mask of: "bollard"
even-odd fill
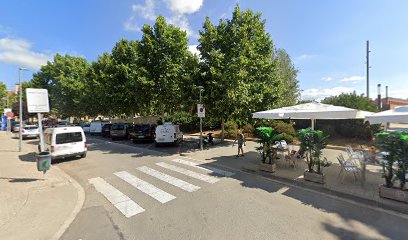
[[[36,155],[37,169],[38,171],[42,171],[45,174],[46,171],[50,169],[51,163],[51,156],[49,152],[40,152],[40,153]]]

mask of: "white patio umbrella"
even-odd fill
[[[408,105],[406,106],[401,106],[394,109],[376,113],[366,117],[366,118],[371,124],[388,123],[386,122],[395,123],[408,123]]]
[[[253,118],[266,119],[311,119],[311,126],[314,130],[314,123],[316,119],[363,119],[367,116],[373,114],[372,112],[362,111],[345,107],[319,103],[315,102],[310,103],[302,104],[286,107],[253,113]]]

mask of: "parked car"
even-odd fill
[[[102,133],[102,127],[109,122],[104,121],[94,121],[90,123],[90,134],[93,135],[98,135]]]
[[[113,124],[107,123],[109,124],[104,124],[101,131],[102,131],[101,134],[104,137],[110,137],[110,133],[112,125]]]
[[[173,144],[178,145],[183,139],[183,134],[180,130],[178,125],[174,125],[174,124],[170,122],[166,122],[162,125],[158,125],[156,128],[155,133],[155,142],[156,146],[164,144]]]
[[[39,135],[39,130],[38,126],[34,125],[25,125],[21,131],[22,137],[23,140],[29,138],[37,138]]]
[[[112,140],[121,139],[129,139],[130,137],[130,128],[128,124],[122,123],[116,123],[111,126],[110,135],[110,136]]]
[[[84,123],[82,124],[82,128],[84,132],[85,133],[89,133],[90,131],[90,123]]]
[[[12,124],[12,132],[19,132],[20,128],[20,124],[19,123],[15,123],[17,124],[14,124],[14,127]]]
[[[154,141],[155,139],[155,132],[156,126],[154,125],[144,124],[142,125],[134,125],[133,129],[131,133],[131,137],[133,142],[134,143],[142,141]]]
[[[69,157],[76,156],[81,156],[81,158],[85,158],[87,153],[87,146],[86,137],[82,128],[75,126],[67,126],[63,127],[50,128],[46,129],[44,133],[44,139],[45,151],[49,151],[52,159],[56,159]]]

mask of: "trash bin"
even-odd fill
[[[37,169],[39,171],[45,172],[50,169],[51,163],[51,156],[49,152],[40,152],[40,153],[36,155]]]

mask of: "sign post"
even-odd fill
[[[47,89],[43,89],[27,88],[26,91],[28,112],[33,113],[37,113],[38,117],[39,132],[40,140],[40,149],[42,153],[44,150],[44,144],[43,131],[41,113],[45,112],[49,112],[49,108],[48,91]]]

